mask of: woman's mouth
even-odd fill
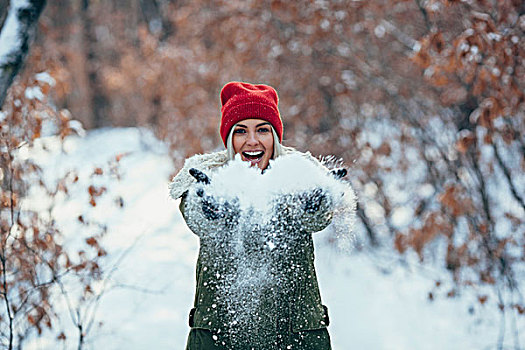
[[[252,164],[253,165],[261,161],[262,158],[264,154],[264,151],[245,151],[241,153],[245,161],[250,161]]]

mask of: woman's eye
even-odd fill
[[[258,132],[262,133],[266,133],[270,131],[270,129],[265,127],[261,128],[260,129],[259,127]]]
[[[238,134],[245,133],[245,130],[243,129],[237,129],[233,131],[235,132],[233,133]]]

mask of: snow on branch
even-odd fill
[[[3,25],[0,29],[0,106],[2,106],[8,89],[14,79],[22,67],[28,52],[30,43],[34,35],[39,16],[45,6],[46,0],[11,0],[10,2],[7,16]]]

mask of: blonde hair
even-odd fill
[[[279,138],[272,125],[271,128],[274,142],[272,159],[276,159],[278,157],[282,155],[282,146],[280,142]],[[228,136],[226,144],[227,150],[228,161],[233,160],[235,156],[235,152],[233,146],[233,132],[237,124],[235,124],[231,129]]]

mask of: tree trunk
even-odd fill
[[[0,28],[3,28],[4,22],[7,16],[9,5],[9,4],[8,0],[0,0]]]
[[[21,1],[12,0],[7,7],[7,0],[0,0],[2,10],[0,10],[0,22],[2,26],[0,28],[0,43],[0,108],[3,104],[8,90],[14,79],[21,69],[29,51],[30,44],[34,38],[39,17],[45,6],[46,0],[29,0],[27,4],[21,4]],[[9,37],[5,34],[7,30],[12,30],[16,28],[16,37]]]
[[[88,71],[88,83],[90,91],[90,104],[92,109],[93,117],[91,127],[95,128],[99,128],[107,125],[106,111],[109,103],[102,89],[103,84],[101,83],[98,70],[99,64],[99,59],[97,53],[97,39],[95,34],[95,30],[92,18],[90,12],[90,0],[81,0],[81,15],[83,26],[84,41],[86,49],[86,63]]]

